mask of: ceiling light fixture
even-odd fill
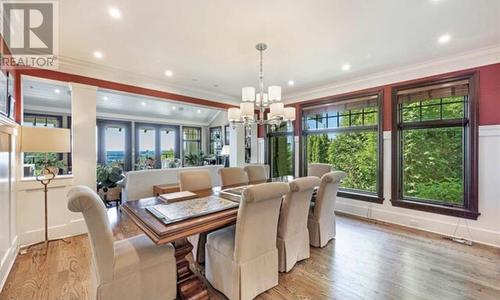
[[[349,71],[351,68],[350,64],[345,64],[343,65],[342,65],[341,69],[344,71]]]
[[[228,119],[234,128],[236,123],[244,124],[246,126],[250,126],[253,124],[263,125],[265,124],[272,125],[272,129],[276,128],[283,122],[291,122],[295,120],[296,111],[294,107],[289,107],[285,108],[283,101],[282,103],[281,86],[269,86],[266,93],[264,93],[263,56],[263,52],[267,49],[267,45],[263,43],[258,43],[256,47],[260,54],[259,85],[257,94],[255,93],[256,89],[253,87],[246,87],[242,88],[242,101],[240,104],[240,108],[232,108],[228,109]],[[254,101],[259,111],[258,119],[255,119],[255,110]],[[264,112],[268,106],[270,111],[265,120]]]
[[[167,77],[172,77],[173,75],[173,71],[169,70],[167,70],[166,69],[165,74]]]
[[[58,89],[54,89],[54,91],[56,94],[60,94],[62,92]]]
[[[289,80],[287,84],[289,85],[287,86],[294,86],[295,83],[294,80]]]
[[[94,51],[93,56],[94,54],[94,57],[99,59],[103,58],[103,53],[99,51]]]
[[[107,95],[106,97],[105,95],[103,98],[104,101],[107,101],[108,99]]]
[[[174,106],[172,106],[172,110],[176,110],[176,107]]]
[[[143,106],[146,106],[146,103],[145,102],[141,102],[142,107]]]
[[[438,39],[438,41],[441,45],[442,44],[448,43],[451,39],[451,35],[449,34],[445,34],[441,35]]]
[[[201,112],[200,108],[199,110],[198,108],[197,113],[200,114]]]
[[[108,10],[109,15],[113,18],[116,19],[120,19],[121,17],[121,12],[118,8],[114,7],[110,7]]]

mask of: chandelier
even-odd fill
[[[260,43],[256,45],[256,47],[260,54],[259,85],[257,95],[254,87],[242,87],[242,101],[239,108],[229,108],[228,113],[228,119],[234,128],[237,123],[249,126],[253,124],[265,125],[275,125],[272,127],[277,127],[283,122],[291,122],[295,120],[296,112],[294,107],[284,107],[281,96],[281,86],[269,86],[266,94],[264,91],[264,87],[263,62],[262,64],[263,53],[267,48],[266,43]],[[255,116],[255,105],[259,111],[257,119]],[[269,109],[266,120],[265,116],[265,112],[268,107]]]

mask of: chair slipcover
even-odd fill
[[[195,171],[187,171],[179,173],[179,181],[180,191],[189,191],[193,192],[211,189],[212,187],[212,181],[211,176],[209,171],[205,170],[197,170]],[[195,261],[202,264],[205,260],[205,250],[204,246],[206,241],[206,233],[192,235],[187,238],[189,242],[193,245],[192,253]]]
[[[311,200],[314,188],[320,184],[320,179],[313,176],[299,178],[289,183],[291,189],[286,195],[281,206],[278,228],[277,244],[279,256],[279,272],[287,272],[291,270],[296,262],[310,257],[309,244],[308,217]]]
[[[266,181],[269,177],[269,165],[259,164],[251,164],[253,165],[248,165],[244,167],[244,171],[248,174],[249,183],[256,183],[260,182],[261,183]]]
[[[219,169],[219,172],[221,179],[222,186],[243,185],[248,184],[249,180],[247,175],[243,168],[237,167],[228,167],[230,168],[225,168]]]
[[[249,188],[245,190],[239,207],[236,225],[210,233],[207,238],[206,251],[206,278],[214,287],[223,293],[230,299],[252,299],[261,293],[277,285],[278,281],[278,253],[276,244],[278,217],[282,198],[289,190],[289,185],[285,183],[264,183]]]
[[[91,299],[104,300],[143,300],[176,299],[176,261],[174,255],[174,249],[171,244],[159,246],[155,245],[147,236],[141,235],[115,242],[103,202],[95,192],[86,186],[75,186],[68,193],[68,209],[73,212],[82,212],[87,226],[92,253],[91,282],[90,295]]]
[[[332,169],[331,165],[323,163],[311,163],[309,164],[308,165],[308,176],[315,176],[319,178],[321,178],[323,175],[332,171]]]
[[[336,200],[337,191],[341,180],[346,177],[346,173],[339,171],[335,171],[323,175],[319,186],[313,211],[309,213],[308,225],[310,240],[310,244],[315,247],[324,247],[329,241],[335,237],[336,231],[335,215],[334,211]]]

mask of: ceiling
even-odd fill
[[[150,120],[152,121],[179,124],[188,124],[207,125],[211,123],[220,112],[220,110],[205,107],[183,104],[172,101],[167,101],[153,98],[107,90],[98,90],[96,103],[98,116],[118,119],[137,120]],[[53,81],[39,80],[24,78],[22,83],[23,97],[25,100],[24,104],[27,109],[50,112],[70,112],[71,108],[71,95],[68,84]]]
[[[471,51],[500,45],[500,0],[381,0],[377,1],[357,0],[317,0],[311,1],[267,0],[243,1],[227,0],[193,1],[153,0],[148,1],[124,0],[111,2],[94,0],[69,0],[59,2],[59,51],[63,62],[61,68],[66,71],[83,70],[83,66],[95,70],[106,70],[111,78],[124,74],[134,75],[138,84],[151,81],[169,87],[172,92],[185,90],[192,94],[208,95],[214,100],[239,101],[242,86],[257,86],[258,64],[258,53],[255,49],[256,42],[265,41],[269,47],[264,56],[265,85],[282,85],[285,99],[292,94],[335,82],[346,81],[376,73]],[[121,11],[121,19],[111,19],[108,10],[111,4]],[[448,33],[452,38],[445,44],[438,44],[438,37]],[[104,56],[100,59],[94,58],[93,51],[100,51]],[[166,69],[174,71],[171,78],[164,75]],[[347,71],[341,70],[346,63],[352,67]],[[294,80],[294,87],[287,86],[288,80]]]

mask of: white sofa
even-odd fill
[[[201,169],[206,169],[210,171],[212,182],[212,186],[220,186],[220,179],[217,171],[225,166],[221,165],[207,165],[209,166],[179,168],[161,169],[157,169],[134,171],[127,172],[123,183],[124,187],[122,191],[122,201],[129,201],[154,196],[153,191],[153,185],[174,184],[178,183],[178,173],[180,172]]]

